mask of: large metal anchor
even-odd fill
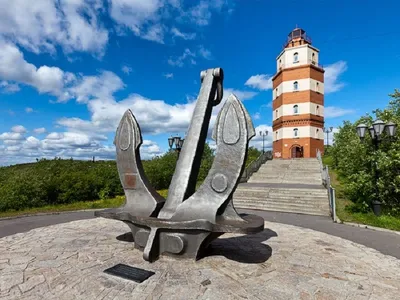
[[[210,172],[200,187],[195,191],[196,183],[213,107],[221,102],[223,94],[223,72],[221,68],[201,71],[201,87],[188,132],[170,185],[167,200],[160,196],[146,178],[141,161],[139,149],[142,142],[140,127],[131,111],[126,111],[119,124],[114,142],[116,146],[118,171],[126,198],[125,204],[119,208],[95,212],[96,216],[121,220],[130,227],[135,241],[135,248],[143,250],[143,258],[148,261],[153,261],[162,253],[179,257],[191,257],[197,259],[212,240],[226,232],[249,233],[256,233],[264,230],[264,219],[254,215],[239,215],[233,206],[232,197],[242,174],[247,153],[249,140],[256,134],[250,116],[238,98],[233,94],[228,97],[217,117],[212,136],[217,145],[216,154]]]

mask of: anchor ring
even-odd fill
[[[213,76],[217,79],[217,83],[216,95],[214,101],[214,106],[218,105],[222,100],[223,96],[223,82],[224,76],[223,69],[221,68],[216,68],[214,69],[213,70]]]

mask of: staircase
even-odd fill
[[[240,183],[233,196],[235,208],[252,209],[296,213],[315,215],[324,215],[329,216],[330,212],[327,191],[322,184],[322,179],[320,165],[318,160],[314,158],[305,159],[300,159],[282,160],[280,159],[270,160],[261,166],[258,171],[251,176],[247,183]]]

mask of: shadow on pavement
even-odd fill
[[[266,229],[260,233],[227,238],[219,238],[213,241],[207,248],[203,254],[199,259],[201,259],[212,256],[223,256],[228,259],[242,263],[256,264],[265,262],[272,256],[272,247],[262,243],[273,237],[277,237],[278,236],[276,232],[270,229]],[[117,240],[125,242],[134,242],[134,240],[131,232],[128,232],[116,237]]]

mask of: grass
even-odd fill
[[[343,222],[349,222],[377,227],[399,231],[400,231],[400,218],[392,216],[386,215],[382,215],[378,217],[374,215],[372,211],[368,213],[353,212],[349,209],[353,204],[353,202],[347,199],[344,192],[344,187],[339,178],[336,172],[330,167],[329,171],[331,179],[331,185],[335,188],[336,202],[336,213],[339,219]],[[330,158],[328,157],[327,159],[323,159],[324,163],[326,163],[329,167]]]
[[[49,205],[41,207],[25,209],[17,211],[13,210],[2,212],[0,212],[0,217],[11,217],[18,216],[35,214],[40,213],[54,213],[66,211],[71,211],[91,209],[107,208],[111,208],[121,206],[124,202],[124,196],[118,196],[112,199],[89,201],[83,201],[67,204]]]
[[[125,196],[117,196],[117,197],[110,199],[90,201],[83,201],[67,204],[50,205],[41,207],[25,209],[17,211],[13,210],[4,212],[0,212],[0,218],[7,217],[11,217],[29,215],[41,213],[55,213],[68,211],[72,211],[92,209],[112,208],[122,206],[125,200]],[[159,190],[159,194],[166,198],[168,190]]]

